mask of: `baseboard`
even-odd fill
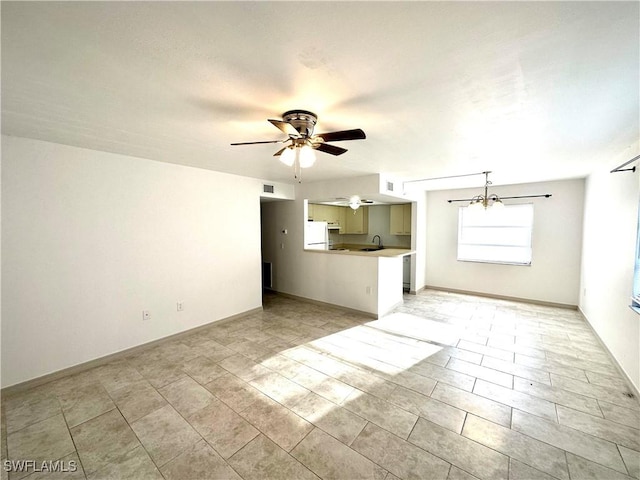
[[[367,316],[375,319],[379,318],[375,313],[354,309],[340,305],[334,304],[313,299],[292,294],[271,290],[271,293],[284,297],[320,306],[335,308],[346,312],[359,314]]]
[[[558,303],[518,297],[506,296],[487,293],[464,290],[442,287],[427,285],[421,290],[433,290],[454,293],[490,298],[512,301],[522,303],[527,303],[537,305],[554,307],[574,310],[578,310],[578,306],[569,304]]]
[[[640,392],[639,387],[635,385],[624,369],[620,364],[617,359],[609,349],[597,332],[582,309],[578,307],[578,310],[581,314],[585,320],[585,321],[601,345],[613,360],[615,366],[621,375],[626,381],[629,388],[636,397],[638,399],[640,399]]]
[[[421,292],[427,289],[428,287],[425,285],[416,290],[410,290],[408,293],[411,295],[416,295]]]
[[[166,342],[191,335],[207,328],[213,324],[224,323],[236,320],[261,311],[263,310],[262,306],[227,317],[220,319],[177,333],[123,350],[101,357],[53,372],[0,389],[0,396],[9,396],[50,382],[70,375],[79,373],[120,359],[138,353]]]

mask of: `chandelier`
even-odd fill
[[[486,174],[485,175],[485,179],[484,194],[477,195],[472,198],[468,208],[473,211],[479,211],[482,209],[486,210],[490,207],[497,210],[504,208],[504,204],[500,198],[497,194],[488,194],[488,188],[492,183],[488,178],[490,171],[487,171],[482,173]]]

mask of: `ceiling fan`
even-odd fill
[[[322,152],[337,156],[348,151],[344,148],[326,143],[331,142],[361,139],[367,138],[362,129],[354,129],[317,134],[313,133],[317,120],[317,115],[309,111],[303,110],[290,110],[282,114],[282,120],[268,119],[268,121],[288,136],[288,139],[248,142],[232,143],[231,146],[244,145],[278,143],[290,143],[276,152],[273,156],[279,156],[281,161],[289,166],[295,165],[296,169],[310,167],[315,161],[314,149]]]

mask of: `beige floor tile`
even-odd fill
[[[86,474],[88,475],[140,445],[135,435],[118,410],[112,410],[102,415],[70,429],[73,439]]]
[[[166,400],[145,380],[140,381],[129,385],[112,392],[111,397],[126,420],[130,423],[166,405]]]
[[[408,412],[389,402],[364,392],[356,390],[342,403],[343,407],[361,417],[374,423],[404,439],[408,437],[417,420],[418,415]]]
[[[294,412],[309,422],[315,425],[347,445],[351,443],[363,429],[367,422],[366,420],[351,412],[337,405],[314,393],[309,393],[307,396],[291,407]]]
[[[7,435],[8,461],[31,460],[38,462],[55,460],[60,459],[75,452],[75,448],[62,414],[60,414],[31,425]],[[27,473],[11,472],[10,478],[23,478]]]
[[[464,340],[462,340],[458,343],[457,348],[466,351],[473,352],[485,356],[501,359],[507,361],[513,361],[514,357],[514,352],[495,347],[482,345]],[[480,363],[478,362],[470,362],[473,363]]]
[[[512,458],[510,459],[509,480],[558,480],[554,477]]]
[[[614,386],[616,389],[624,391],[630,389],[627,381],[618,375],[607,375],[599,373],[588,371],[584,371],[588,379],[589,383],[593,384],[607,387]]]
[[[633,450],[622,446],[617,446],[621,454],[629,475],[638,479],[640,479],[640,451]]]
[[[161,467],[175,457],[198,442],[202,438],[171,406],[168,405],[151,413],[132,423],[131,427],[157,466]]]
[[[242,380],[229,373],[215,379],[211,382],[205,385],[205,388],[235,411],[240,412],[248,408],[260,398],[265,395]]]
[[[447,480],[477,480],[477,477],[474,476],[457,467],[452,465],[448,475]]]
[[[307,395],[309,390],[275,372],[271,372],[253,379],[247,383],[279,403],[288,407],[296,403]]]
[[[438,381],[463,390],[470,391],[472,390],[475,382],[475,377],[446,368],[430,364],[426,362],[420,362],[409,369],[409,371]],[[475,365],[470,363],[469,363],[469,365]]]
[[[633,410],[640,410],[640,403],[635,399],[627,397],[624,392],[615,388],[591,384],[576,380],[571,378],[553,374],[551,374],[552,385],[570,391],[587,396]]]
[[[466,416],[466,412],[457,408],[437,400],[407,389],[403,387],[398,387],[386,400],[399,406],[403,409],[438,424],[455,432],[460,434]]]
[[[162,480],[163,478],[160,472],[142,446],[138,446],[95,472],[88,476],[88,480],[119,480],[124,479],[147,480]]]
[[[630,409],[600,400],[597,402],[604,417],[608,420],[635,428],[640,430],[640,410]]]
[[[204,385],[223,375],[227,372],[213,360],[205,356],[199,356],[183,364],[183,371],[196,381],[202,385]]]
[[[352,448],[398,477],[405,479],[446,479],[450,468],[450,464],[431,454],[373,424],[369,423],[352,444]]]
[[[41,421],[61,413],[61,408],[57,396],[48,390],[40,389],[33,389],[28,391],[3,400],[3,407],[5,418],[7,432],[11,433],[21,429],[27,426]]]
[[[206,480],[210,479],[223,480],[240,480],[240,476],[203,440],[188,449],[166,464],[161,469],[162,474],[166,480],[184,480],[189,479]]]
[[[502,387],[491,383],[478,380],[474,388],[473,393],[510,406],[514,408],[534,414],[552,421],[557,421],[555,406],[554,404],[545,400],[520,392],[507,388]]]
[[[187,417],[204,408],[214,402],[215,398],[208,390],[203,387],[190,377],[185,377],[159,389],[158,391],[183,417]]]
[[[618,472],[570,453],[567,453],[567,459],[572,480],[632,480],[633,477]]]
[[[510,455],[510,479],[566,479],[566,471],[556,470],[560,448],[574,455],[570,479],[621,475],[640,477],[640,438],[640,404],[626,395],[628,388],[579,312],[427,290],[406,298],[395,314],[380,320],[267,294],[264,311],[239,319],[210,325],[187,337],[176,338],[117,361],[51,382],[20,395],[2,398],[2,460],[16,448],[52,457],[69,436],[67,421],[74,437],[88,425],[101,436],[90,442],[98,463],[105,454],[109,462],[88,473],[92,478],[128,478],[160,475],[152,460],[168,463],[178,456],[200,443],[205,453],[212,448],[215,453],[201,456],[221,466],[225,457],[245,478],[316,478],[314,474],[260,432],[262,428],[288,449],[315,437],[319,446],[340,445],[334,456],[315,461],[325,477],[366,440],[372,452],[380,448],[378,458],[397,473],[388,473],[388,480],[412,476],[420,460],[395,463],[394,448],[416,452],[423,447],[453,464],[447,473],[449,479],[498,478],[504,474],[503,452]],[[119,410],[138,430],[152,456],[136,443],[121,455],[116,451],[127,444],[127,436],[116,433],[127,424],[121,418],[105,428],[94,427],[99,418],[117,416]],[[183,415],[176,412],[155,389],[160,389]],[[89,454],[80,439],[80,459]],[[73,443],[62,459],[74,456]],[[48,425],[58,416],[60,429]],[[506,386],[513,375],[513,389]],[[174,471],[186,472],[184,465]]]
[[[515,363],[517,364],[526,366],[554,374],[569,377],[584,382],[588,382],[585,372],[581,369],[569,366],[550,360],[535,358],[524,355],[516,354],[515,359]]]
[[[514,377],[514,390],[561,405],[593,415],[598,416],[603,416],[596,399],[567,391],[521,378]]]
[[[518,410],[513,410],[512,428],[517,431],[541,441],[594,461],[622,473],[626,473],[626,469],[617,448],[613,443],[600,439],[565,426],[550,422]]]
[[[493,369],[467,362],[458,359],[452,358],[447,365],[447,368],[465,374],[508,388],[512,388],[513,382],[513,375],[501,372]]]
[[[172,383],[186,376],[186,374],[181,368],[181,364],[173,363],[164,358],[160,360],[154,360],[135,367],[147,381],[155,388],[160,388],[170,383]]]
[[[511,408],[505,405],[445,384],[439,383],[434,390],[431,397],[458,408],[504,426],[510,426],[511,420]]]
[[[353,392],[354,388],[340,381],[315,370],[311,369],[307,367],[306,370],[300,372],[293,376],[291,380],[334,403],[340,403]]]
[[[271,373],[272,371],[241,354],[237,354],[220,361],[219,365],[229,372],[235,375],[245,381],[249,381],[263,375]]]
[[[260,433],[243,418],[222,402],[216,399],[213,403],[190,416],[187,420],[223,458],[227,459],[259,434]]]
[[[270,398],[265,396],[257,401],[248,409],[244,410],[241,414],[246,420],[286,451],[289,451],[296,445],[313,429],[313,425],[280,404]]]
[[[317,476],[273,442],[263,435],[259,435],[253,440],[229,459],[229,463],[245,480],[318,480]]]
[[[640,451],[640,430],[615,423],[608,420],[583,413],[559,405],[557,408],[559,423],[575,429],[635,450]]]
[[[324,432],[316,428],[295,447],[291,453],[297,460],[322,478],[374,479],[382,480],[387,476],[387,471]]]
[[[100,383],[95,383],[71,389],[64,393],[59,394],[58,398],[69,427],[73,427],[115,408],[115,405],[105,389]]]
[[[438,382],[432,379],[412,372],[408,370],[390,378],[389,381],[395,383],[395,384],[427,396],[431,395]],[[383,399],[388,397],[387,394]]]
[[[515,431],[480,418],[470,414],[465,422],[462,435],[517,460],[560,479],[569,480],[569,476],[564,451]]]
[[[119,360],[97,368],[95,370],[96,375],[100,382],[108,393],[110,394],[114,391],[132,384],[138,382],[143,379],[139,372],[126,361],[124,360]]]
[[[408,440],[415,445],[464,470],[479,478],[496,480],[508,478],[508,457],[491,449],[426,420],[419,419]]]
[[[510,361],[505,361],[489,357],[485,357],[483,360],[481,365],[488,368],[496,370],[536,382],[551,386],[550,375],[548,372],[517,364]]]

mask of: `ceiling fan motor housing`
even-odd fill
[[[317,121],[317,116],[311,112],[303,110],[292,110],[283,113],[282,117],[284,122],[286,122],[293,126],[300,135],[304,137],[311,137]]]

